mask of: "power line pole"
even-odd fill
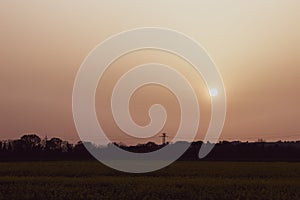
[[[162,138],[162,145],[165,145],[166,143],[166,138],[168,137],[166,133],[162,133],[162,136],[158,136]]]

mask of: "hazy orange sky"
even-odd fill
[[[300,24],[300,0],[232,1],[219,1],[215,0],[199,1],[158,0],[148,1],[135,0],[129,1],[77,1],[73,0],[57,1],[40,1],[36,0],[20,1],[0,1],[0,92],[1,96],[0,111],[0,139],[19,138],[22,134],[34,132],[42,136],[57,136],[73,142],[78,139],[72,116],[72,88],[77,71],[87,54],[99,43],[108,37],[119,32],[134,28],[147,26],[164,27],[177,30],[192,37],[204,46],[219,68],[224,80],[227,93],[228,107],[227,118],[221,139],[251,141],[261,138],[268,140],[300,140]],[[198,139],[203,138],[209,118],[209,99],[201,78],[195,75],[188,64],[173,55],[157,51],[134,52],[115,62],[105,78],[100,83],[96,99],[107,98],[101,90],[111,90],[113,81],[123,73],[117,68],[125,65],[127,70],[135,65],[152,61],[170,64],[187,76],[195,88],[199,87],[198,94],[201,110],[201,120]],[[170,114],[165,129],[171,135],[176,131],[178,119],[178,106],[174,96],[164,89],[148,86],[135,93],[130,106],[133,117],[138,124],[146,124],[147,107],[154,102],[161,102]],[[97,105],[99,118],[107,129],[112,133],[109,137],[128,143],[134,141],[114,128],[109,110],[106,104]],[[159,141],[161,138],[155,137],[150,140]],[[153,96],[154,91],[160,95]]]

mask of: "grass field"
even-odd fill
[[[0,163],[0,199],[53,199],[57,200],[62,199],[300,199],[300,163],[264,163],[210,162],[177,162],[166,168],[153,173],[136,175],[118,172],[93,161],[85,162],[80,162],[62,161],[60,162],[30,162]]]

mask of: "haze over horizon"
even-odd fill
[[[62,2],[40,2],[35,0],[21,1],[12,0],[0,2],[0,84],[1,99],[0,108],[0,139],[18,138],[25,133],[36,133],[41,136],[58,137],[74,142],[78,140],[72,116],[72,91],[76,74],[83,60],[95,46],[110,36],[129,29],[148,26],[161,27],[177,30],[195,39],[204,46],[218,67],[223,77],[227,94],[227,118],[220,140],[231,140],[252,141],[262,138],[268,141],[285,140],[300,140],[300,54],[300,2],[295,0],[282,1],[274,0],[243,2],[230,1],[224,2],[214,1],[194,1],[186,2],[174,0],[158,1],[133,1],[129,4],[125,2],[113,0],[104,4],[98,1],[90,1],[84,2],[67,0]],[[200,141],[204,137],[210,117],[210,105],[208,91],[202,79],[195,73],[190,65],[178,57],[165,52],[145,50],[128,54],[114,62],[101,81],[98,87],[96,101],[99,120],[110,134],[112,140],[128,143],[139,143],[151,140],[158,143],[161,139],[157,136],[143,140],[133,139],[121,132],[113,121],[109,105],[109,94],[117,79],[129,69],[139,64],[154,62],[169,64],[187,77],[197,92],[201,113],[199,134],[196,139]],[[134,120],[141,125],[146,125],[149,121],[147,110],[154,103],[162,103],[168,112],[167,123],[163,131],[172,136],[177,130],[180,117],[178,103],[175,98],[168,90],[151,84],[140,89],[134,95],[130,104],[130,110]]]

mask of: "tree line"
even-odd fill
[[[23,135],[20,139],[12,140],[6,140],[0,141],[0,160],[30,160],[59,160],[90,159],[92,158],[87,151],[81,141],[77,142],[76,144],[72,144],[68,142],[56,137],[49,139],[46,138],[42,139],[36,134],[29,134]]]
[[[6,140],[0,141],[0,161],[17,161],[22,160],[26,161],[37,160],[92,160],[94,159],[85,148],[84,144],[81,140],[75,144],[73,144],[56,137],[49,139],[46,138],[42,139],[36,134],[23,135],[20,139],[12,140]],[[300,141],[284,142],[280,141],[276,142],[266,142],[263,140],[258,140],[257,142],[223,141],[217,143],[212,151],[204,160],[229,161],[300,161]],[[143,153],[155,151],[165,146],[167,144],[160,145],[153,142],[147,142],[149,143],[130,146],[115,143],[111,144],[130,152]],[[209,143],[204,143],[201,141],[196,141],[191,143],[187,151],[181,156],[180,160],[199,160],[198,155],[200,149],[202,145],[209,145]],[[181,142],[171,143],[170,145],[175,145]]]

